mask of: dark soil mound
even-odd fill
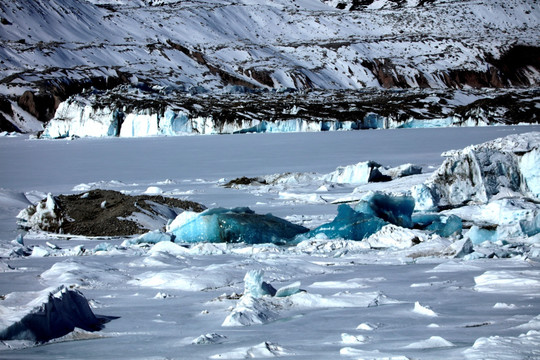
[[[195,202],[160,196],[141,195],[137,196],[126,195],[116,191],[108,190],[93,190],[86,193],[71,195],[61,195],[54,198],[56,205],[55,212],[58,220],[55,225],[43,230],[59,233],[89,236],[121,236],[145,233],[150,230],[156,230],[144,225],[144,222],[138,221],[141,214],[144,219],[150,219],[152,223],[161,223],[163,227],[169,219],[173,219],[184,210],[188,210],[200,212],[206,208],[202,205]]]

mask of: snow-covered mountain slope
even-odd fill
[[[369,87],[386,88],[426,88],[535,86],[540,83],[539,47],[540,20],[537,1],[524,0],[462,1],[364,1],[274,0],[151,1],[95,0],[80,1],[56,0],[25,0],[0,4],[0,93],[43,122],[51,119],[59,103],[88,87],[111,88],[123,83],[142,84],[179,90],[220,91],[233,84],[254,89],[356,89]],[[2,110],[4,122],[10,121],[24,130],[32,127],[19,120],[22,116]]]

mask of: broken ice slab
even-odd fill
[[[338,207],[338,214],[332,222],[320,226],[304,234],[298,236],[296,241],[300,242],[306,239],[313,238],[321,234],[325,235],[327,238],[334,239],[362,240],[379,231],[387,222],[369,213],[368,214],[356,211],[346,204],[343,204]]]
[[[378,169],[383,166],[373,161],[366,161],[351,165],[338,167],[336,170],[323,176],[322,180],[333,183],[354,184],[366,184],[370,182],[385,181],[390,181],[392,177],[383,175]]]
[[[262,270],[252,270],[247,272],[244,278],[244,294],[256,298],[260,298],[264,296],[287,297],[295,294],[301,291],[300,288],[301,283],[298,281],[288,285],[282,287],[277,290],[270,284],[263,281],[264,271]]]
[[[130,245],[139,244],[155,244],[159,242],[166,241],[170,242],[174,241],[174,235],[167,233],[162,232],[158,230],[154,230],[141,235],[135,238],[127,239],[120,245],[125,247]]]
[[[2,316],[0,320],[0,340],[26,340],[42,342],[63,336],[77,328],[89,331],[97,331],[102,329],[104,323],[109,321],[113,318],[96,316],[90,308],[87,300],[82,293],[76,290],[71,290],[61,285],[58,289],[50,288],[39,292],[13,293],[6,295],[0,304],[0,312]]]
[[[263,215],[254,213],[251,209],[243,207],[230,209],[218,208],[207,210],[201,213],[195,213],[187,211],[181,214],[171,223],[167,227],[167,231],[175,236],[175,242],[210,242],[215,243],[220,242],[237,243],[242,242],[250,244],[270,243],[285,244],[297,235],[309,231],[305,227],[293,224],[285,220],[269,214]]]
[[[250,295],[255,298],[259,298],[266,295],[273,296],[276,294],[276,289],[271,285],[263,281],[264,270],[252,270],[247,272],[244,278],[244,293]]]
[[[300,288],[301,284],[300,280],[293,283],[282,287],[276,290],[275,297],[287,297],[298,293],[302,291]]]

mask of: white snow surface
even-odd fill
[[[0,138],[0,321],[16,310],[11,300],[17,298],[19,304],[35,304],[45,292],[61,287],[82,293],[95,315],[117,317],[96,333],[78,330],[42,345],[20,340],[0,340],[0,357],[7,359],[75,358],[80,359],[126,358],[135,359],[282,358],[293,359],[334,358],[399,359],[434,358],[456,359],[509,358],[538,358],[540,322],[540,250],[538,235],[522,233],[515,238],[508,227],[517,219],[528,226],[538,217],[538,204],[517,191],[476,205],[471,204],[444,212],[462,216],[465,226],[504,227],[499,242],[474,245],[474,257],[453,258],[466,241],[467,227],[462,238],[445,238],[427,231],[389,225],[363,242],[317,236],[293,246],[159,242],[155,245],[140,243],[132,238],[87,237],[17,230],[16,217],[20,211],[48,194],[77,193],[94,188],[114,189],[131,195],[150,192],[197,201],[211,208],[248,206],[260,214],[270,213],[313,229],[334,219],[339,199],[350,199],[352,205],[369,191],[408,192],[413,186],[422,184],[445,161],[439,154],[514,133],[512,151],[520,156],[533,145],[523,133],[539,130],[537,126],[519,127],[387,130],[362,132],[234,135],[177,138],[36,140],[21,136]],[[326,182],[323,190],[320,178],[304,176],[270,186],[222,187],[228,180],[243,176],[255,177],[267,174],[329,174],[338,167],[371,160],[392,167],[410,163],[422,166],[426,174],[409,176],[384,183],[355,184]],[[264,281],[283,291],[284,297],[266,295],[256,298],[244,292],[244,277],[250,270],[264,272]],[[301,195],[284,198],[280,192]],[[322,201],[312,201],[312,195],[320,196]],[[288,290],[301,290],[291,295]]]

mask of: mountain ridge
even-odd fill
[[[469,1],[392,1],[388,0],[362,1],[277,0],[269,2],[257,0],[159,1],[86,0],[75,3],[66,0],[36,1],[24,0],[1,4],[0,94],[42,122],[50,121],[60,102],[91,87],[106,90],[124,84],[182,91],[219,93],[231,86],[240,86],[255,90],[353,90],[369,88],[473,88],[536,87],[540,82],[540,21],[537,9],[538,1],[519,0]]]

